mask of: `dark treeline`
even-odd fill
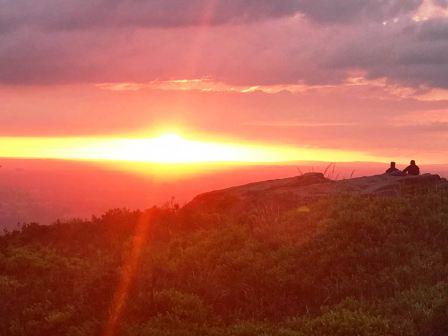
[[[60,335],[81,336],[106,334],[116,298],[126,272],[131,274],[123,305],[114,330],[116,335],[229,335],[252,336],[260,335],[305,336],[405,335],[440,336],[448,334],[448,194],[444,192],[429,192],[422,195],[411,195],[392,198],[374,197],[346,197],[327,199],[280,209],[270,205],[258,205],[239,214],[227,214],[224,208],[213,213],[170,206],[151,209],[144,213],[138,211],[112,210],[90,220],[73,220],[48,226],[32,224],[0,237],[0,335]],[[147,222],[141,222],[145,215],[151,219]],[[135,269],[129,269],[131,261],[135,262]]]

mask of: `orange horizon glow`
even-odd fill
[[[150,138],[138,137],[6,137],[0,137],[0,157],[7,158],[54,159],[89,161],[106,161],[165,164],[225,163],[266,163],[302,161],[335,161],[339,162],[360,161],[374,161],[383,159],[360,152],[336,150],[331,149],[299,147],[238,142],[198,140],[186,139],[174,133],[167,133],[159,136]]]

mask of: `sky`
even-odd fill
[[[262,147],[291,149],[298,148],[313,151],[314,157],[305,156],[307,160],[326,160],[333,154],[343,161],[344,151],[351,160],[415,160],[431,163],[447,163],[448,141],[448,0],[173,0],[0,0],[0,157],[11,151],[12,144],[29,139],[28,148],[36,139],[99,139],[163,137],[164,132],[174,133],[190,141],[213,141]],[[303,159],[299,151],[294,159]]]

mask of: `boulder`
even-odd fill
[[[392,176],[385,174],[334,181],[327,178],[321,173],[308,173],[299,176],[275,180],[263,181],[202,194],[196,197],[186,205],[185,209],[198,208],[205,212],[216,211],[234,211],[238,212],[245,211],[251,207],[269,204],[274,204],[279,207],[289,207],[326,197],[331,197],[340,195],[385,196],[397,196],[405,194],[424,192],[431,190],[448,189],[448,181],[435,174],[425,174],[417,176]]]

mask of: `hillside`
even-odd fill
[[[31,224],[0,238],[0,335],[130,335],[151,335],[324,336],[381,336],[385,335],[438,336],[448,335],[448,182],[436,175],[409,177],[373,176],[332,182],[321,174],[306,174],[299,177],[255,183],[200,195],[182,209],[172,203],[142,212],[116,209],[89,220],[73,220],[46,226]]]

